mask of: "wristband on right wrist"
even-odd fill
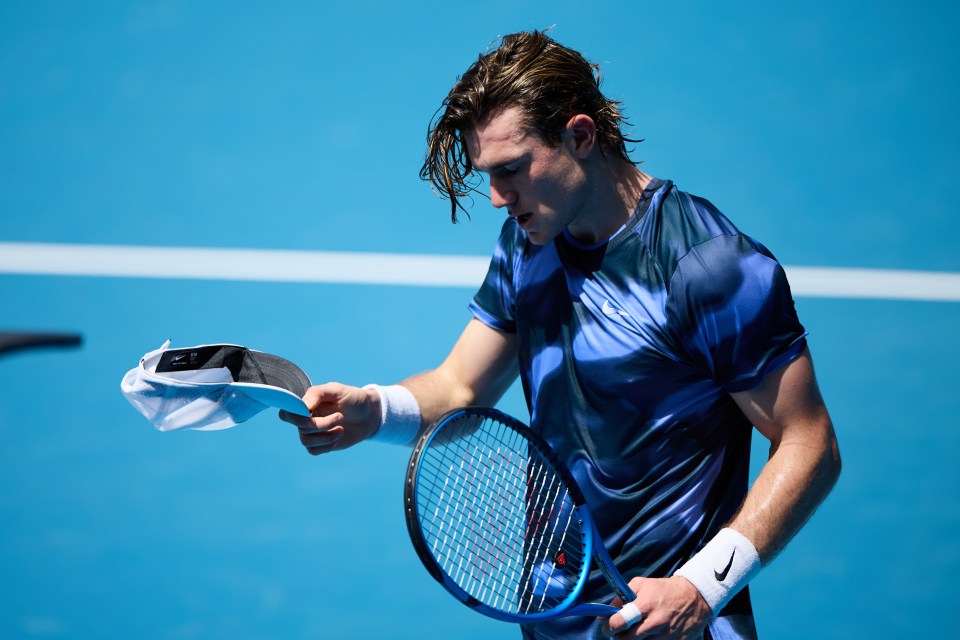
[[[709,606],[715,617],[734,596],[761,570],[760,560],[755,548],[749,539],[733,529],[725,527],[699,551],[673,574],[686,579],[695,586]]]
[[[380,397],[381,409],[381,418],[379,430],[368,439],[395,444],[408,444],[413,441],[419,432],[421,421],[421,413],[416,399],[410,391],[401,385],[382,386],[371,384],[363,387],[363,389],[371,389],[377,392]]]

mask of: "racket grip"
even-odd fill
[[[639,622],[643,619],[643,614],[633,602],[630,602],[623,606],[619,611],[624,620],[625,628],[629,628]]]

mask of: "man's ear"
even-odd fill
[[[565,127],[564,137],[571,146],[572,150],[577,157],[581,159],[586,159],[590,154],[596,144],[596,124],[590,116],[583,114],[576,114],[569,119]]]

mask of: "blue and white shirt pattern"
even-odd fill
[[[517,334],[520,374],[533,428],[544,436],[575,475],[610,552],[624,576],[664,577],[670,575],[733,517],[746,495],[752,427],[728,394],[754,388],[769,374],[801,355],[806,346],[806,332],[798,320],[786,276],[780,264],[763,245],[742,233],[708,201],[680,191],[670,181],[652,180],[629,222],[606,242],[586,247],[567,234],[544,246],[532,245],[512,218],[504,224],[486,279],[470,305],[475,317],[496,330]],[[591,619],[566,618],[523,630],[527,637],[596,637],[597,623]],[[747,631],[722,632],[718,623],[713,637],[747,638],[753,626],[747,591],[721,614],[746,617]],[[593,572],[585,593],[586,598],[604,598],[610,592],[599,572]]]

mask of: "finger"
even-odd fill
[[[327,383],[308,388],[302,399],[307,408],[313,412],[322,405],[327,404],[332,404],[336,405],[340,399],[343,386],[338,383]]]
[[[277,415],[281,420],[293,425],[299,429],[311,431],[315,431],[319,428],[315,423],[313,417],[296,414],[284,410],[280,410]],[[334,417],[333,422],[339,422],[342,418],[338,419]],[[329,425],[324,425],[325,427]]]
[[[625,629],[623,618],[618,612],[607,618],[602,626],[601,631],[604,637],[612,637]]]
[[[613,619],[620,614],[614,614],[606,618],[602,627],[602,632],[606,637],[611,637],[617,632],[612,630],[613,625],[614,626],[619,629],[622,624],[622,617],[618,620]],[[615,607],[618,609],[622,607],[622,600],[619,596],[615,597],[609,602],[610,606]]]
[[[307,453],[313,456],[317,456],[326,454],[335,451],[335,445],[329,445],[327,446],[314,446],[306,448]]]
[[[278,410],[278,416],[281,420],[295,424],[293,417],[292,419],[293,414],[282,409]]]
[[[300,430],[300,439],[303,446],[311,453],[315,455],[332,449],[342,437],[344,432],[342,427],[332,429],[323,431],[312,431]]]
[[[632,602],[620,608],[622,610],[614,614],[607,619],[601,629],[602,633],[607,637],[611,637],[624,632],[635,626],[639,626],[643,619],[643,615],[639,608]],[[620,603],[614,600],[610,605],[619,607]]]
[[[278,414],[279,418],[283,421],[291,424],[300,428],[313,427],[309,417],[299,415],[281,409]]]
[[[316,416],[308,420],[311,428],[315,431],[326,431],[334,428],[343,426],[344,416],[341,412],[333,412],[328,415],[320,416]]]
[[[342,416],[332,416],[328,418],[307,418],[305,422],[297,426],[298,430],[301,435],[322,434],[328,434],[334,430],[343,431],[345,428],[341,423]]]
[[[279,415],[282,420],[294,425],[303,432],[313,432],[326,430],[338,426],[342,426],[345,416],[340,412],[334,412],[324,416],[314,417],[302,416],[281,410]]]
[[[620,611],[616,615],[621,617],[623,621],[624,629],[628,629],[642,622],[644,617],[641,611],[633,601],[623,606]]]

